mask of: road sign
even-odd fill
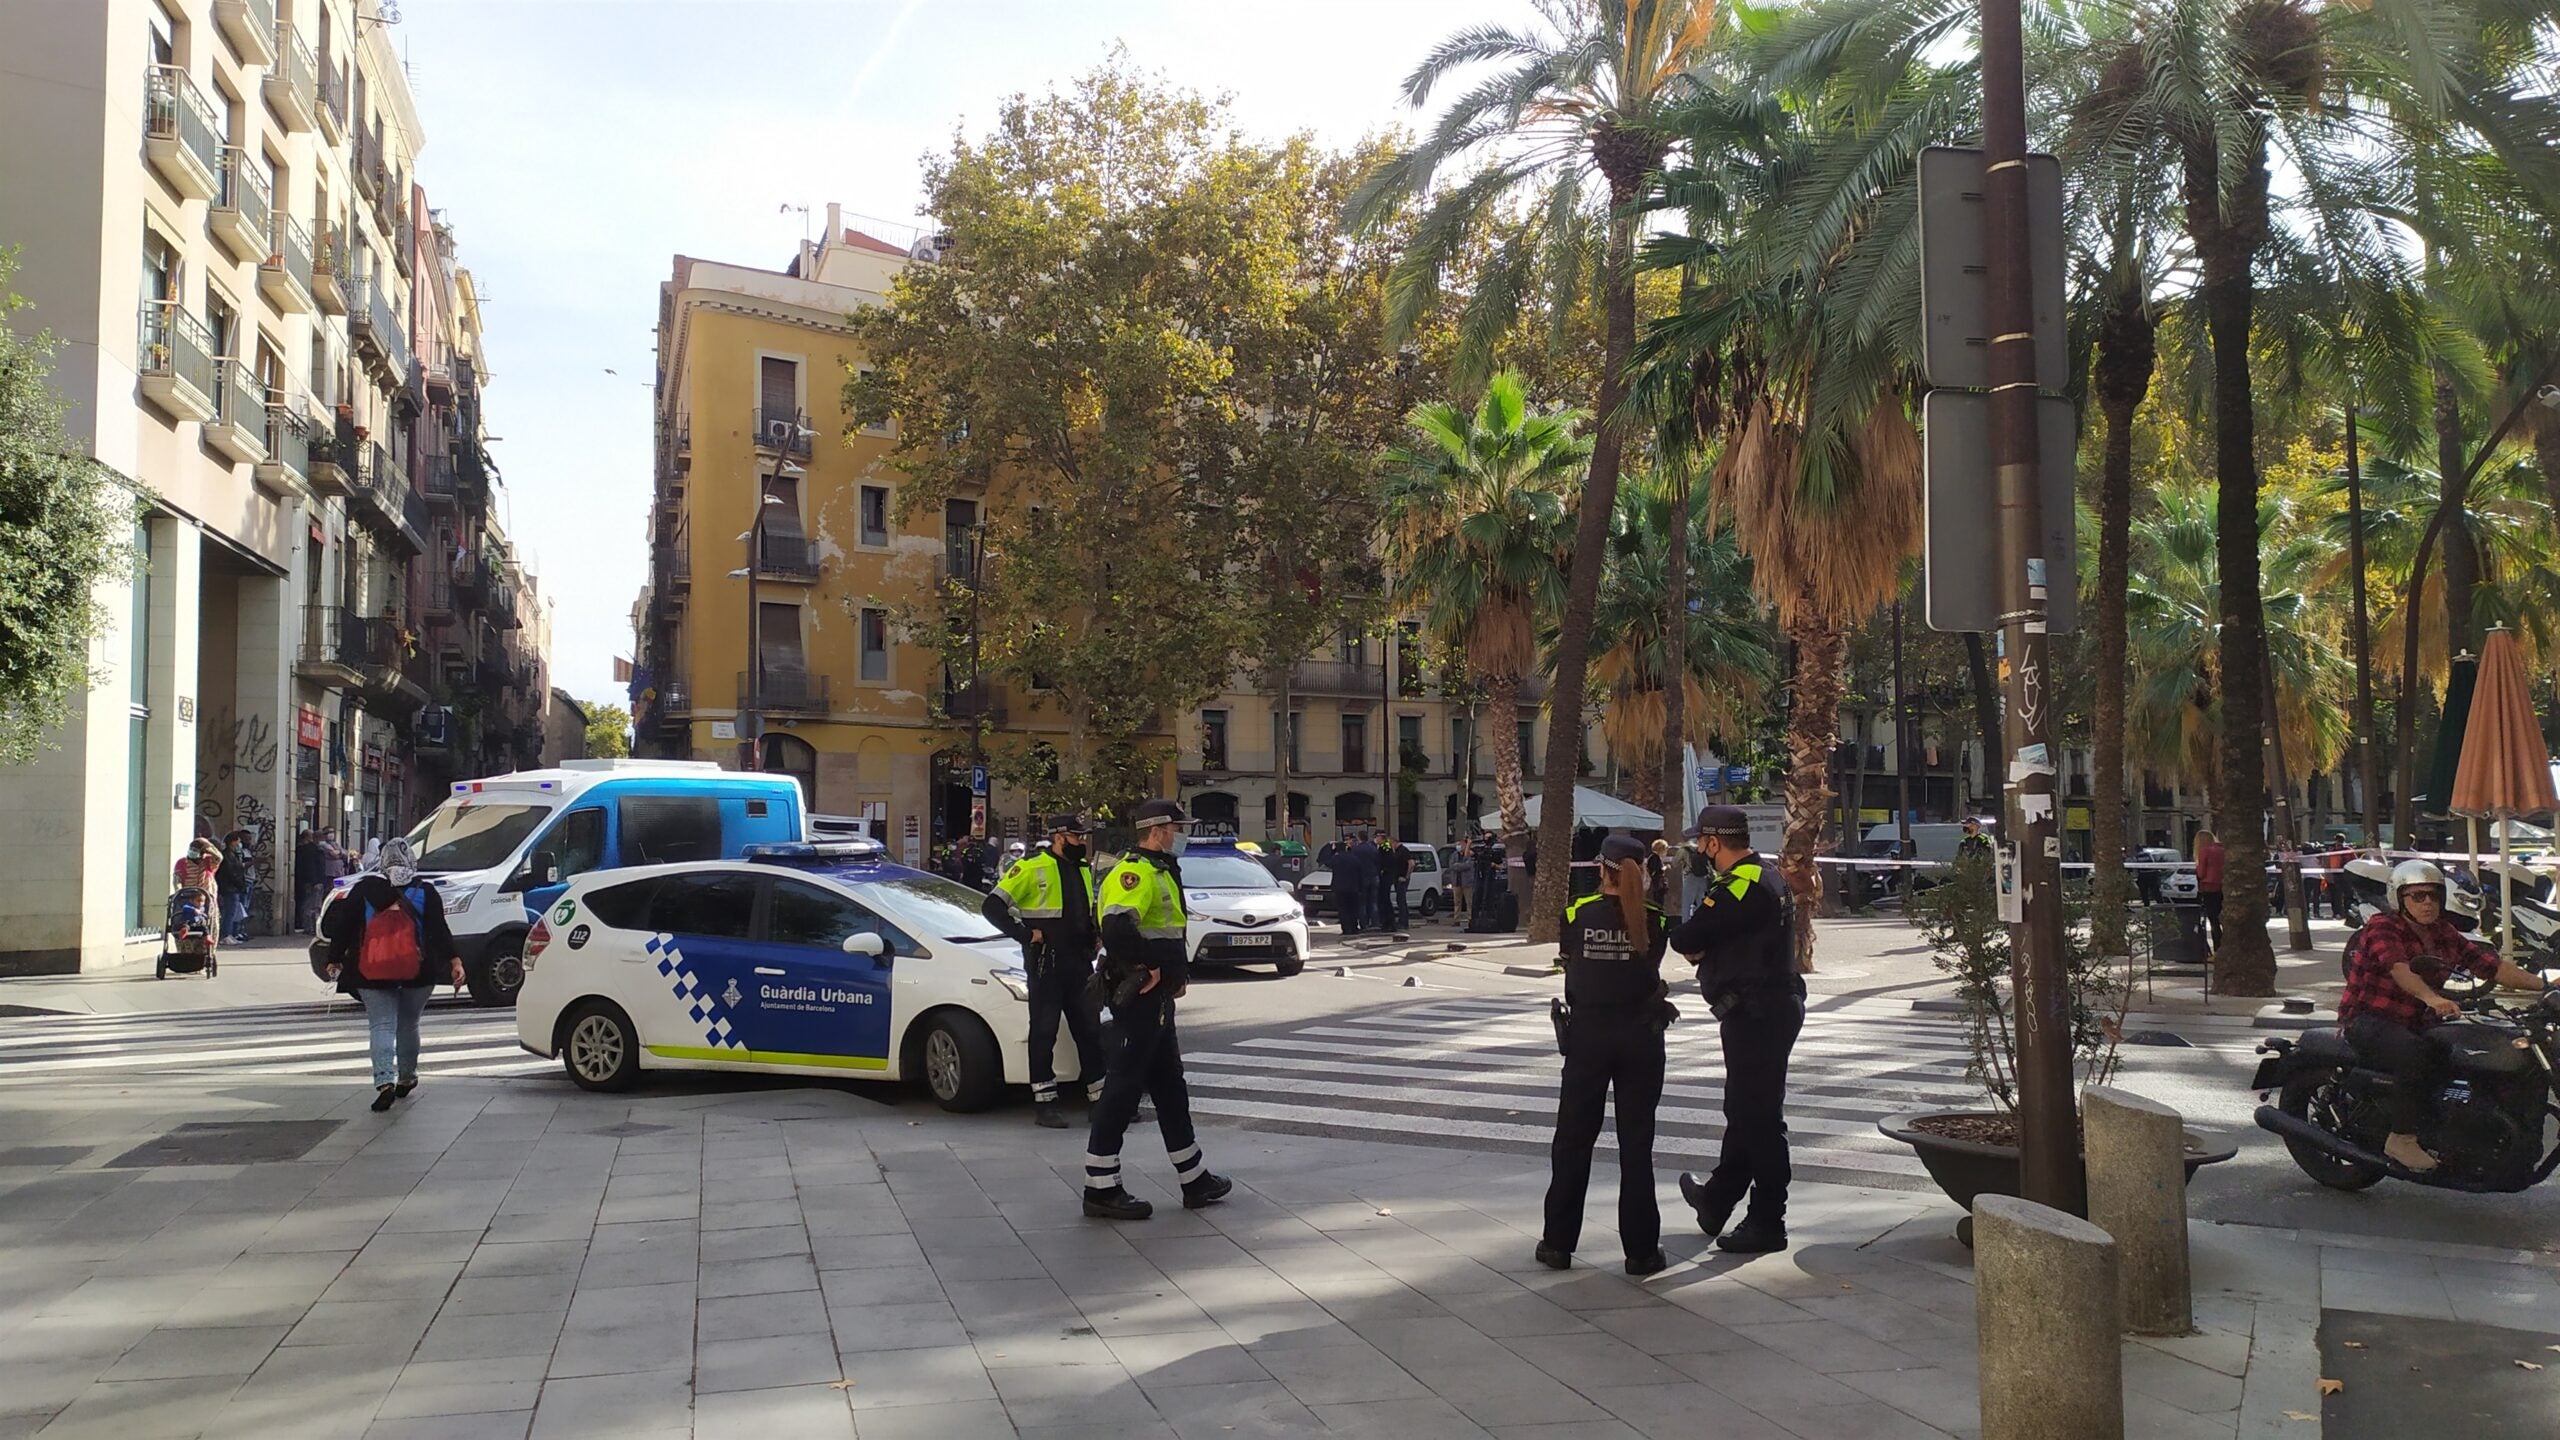
[[[974,795],[982,797],[989,793],[989,780],[987,768],[983,766],[976,766],[971,769],[971,790]]]
[[[971,809],[970,834],[973,839],[983,839],[987,832],[987,803],[983,795],[973,799]]]
[[[1987,272],[1983,194],[1984,156],[1977,148],[1931,147],[1922,151],[1919,168],[1921,295],[1924,314],[1924,377],[1931,386],[1982,389],[1990,387]],[[2053,155],[2029,155],[2028,172],[2032,329],[2035,338],[2036,382],[2042,390],[2059,391],[2067,386],[2064,286],[2066,266],[2061,166]]]
[[[1934,631],[1989,632],[1999,629],[1996,565],[1995,487],[1990,459],[1990,396],[1957,390],[1935,390],[1924,396],[1924,585],[1926,622]],[[2043,541],[2041,561],[2051,633],[2069,633],[2076,624],[2076,547],[2074,489],[2076,426],[2072,404],[2064,399],[2044,398],[2038,401],[2039,473]]]

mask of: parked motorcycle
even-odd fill
[[[2360,926],[2367,920],[2390,911],[2389,878],[2396,860],[2360,855],[2347,861],[2340,869],[2335,880],[2346,896],[2345,915],[2351,926]],[[2476,884],[2461,874],[2449,872],[2445,918],[2461,930],[2472,933],[2480,928],[2483,905],[2481,893]]]
[[[2257,1047],[2262,1059],[2251,1087],[2276,1098],[2255,1111],[2256,1124],[2281,1138],[2298,1167],[2321,1184],[2341,1190],[2362,1190],[2387,1177],[2436,1188],[2479,1193],[2510,1193],[2542,1183],[2560,1166],[2560,1144],[2545,1140],[2552,1121],[2560,1120],[2560,990],[2546,990],[2524,1005],[2508,1005],[2486,992],[2463,1002],[2467,1018],[2431,1028],[2426,1037],[2451,1049],[2449,1078],[2417,1132],[2419,1142],[2442,1162],[2433,1171],[2413,1172],[2382,1155],[2393,1076],[2364,1062],[2338,1028],[2309,1029],[2298,1040],[2270,1039]]]

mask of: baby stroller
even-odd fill
[[[177,889],[169,896],[161,941],[161,951],[155,966],[155,978],[165,978],[173,971],[184,974],[202,973],[212,979],[218,972],[212,894],[202,887],[188,886]]]

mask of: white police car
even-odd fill
[[[1195,839],[1188,841],[1179,858],[1185,890],[1186,938],[1192,965],[1272,963],[1283,977],[1302,971],[1308,954],[1309,937],[1304,908],[1256,857],[1241,850],[1233,840]]]
[[[517,1004],[520,1044],[535,1055],[559,1058],[572,1081],[590,1090],[625,1090],[644,1069],[718,1070],[890,1080],[917,1079],[948,1110],[985,1109],[1007,1084],[1028,1083],[1028,994],[1018,947],[983,920],[978,894],[944,878],[887,862],[876,841],[753,845],[744,859],[617,869],[581,877],[544,912],[527,938],[525,983]],[[1071,1039],[1061,1035],[1058,1064],[1077,1074]]]

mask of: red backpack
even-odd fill
[[[377,983],[404,983],[418,979],[424,964],[418,938],[418,924],[405,898],[395,889],[393,905],[373,912],[367,919],[361,937],[357,971],[363,979]]]

